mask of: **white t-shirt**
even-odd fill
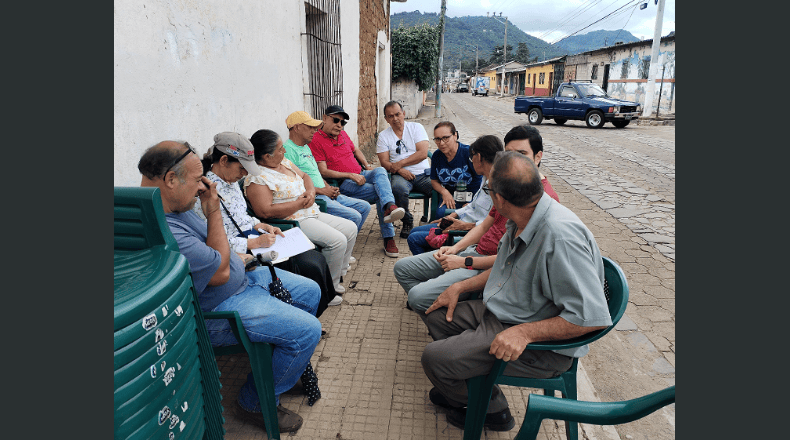
[[[391,127],[389,127],[380,133],[378,139],[376,153],[389,152],[389,158],[390,162],[395,163],[409,157],[416,152],[416,143],[422,141],[428,141],[428,136],[426,130],[421,124],[413,122],[404,122],[403,138],[399,139],[395,134]],[[425,169],[430,168],[430,161],[426,156],[426,159],[418,163],[404,167],[406,169],[416,175],[423,174]],[[400,139],[404,142],[400,148],[400,153],[397,152],[398,147],[397,143]]]

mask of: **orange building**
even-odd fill
[[[525,66],[524,96],[548,96],[552,95],[563,78],[564,66],[566,56],[564,56],[529,64]]]

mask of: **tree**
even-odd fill
[[[498,45],[492,50],[492,54],[489,60],[489,64],[503,64],[504,60],[503,45]],[[513,61],[513,56],[512,52],[513,46],[508,43],[508,54],[507,59]]]
[[[513,60],[525,65],[531,62],[529,50],[526,43],[522,42],[519,42],[517,51],[514,57],[513,56]]]
[[[425,24],[412,27],[399,27],[392,30],[392,46],[393,78],[405,77],[415,81],[420,91],[428,90],[433,86],[438,68],[438,55],[439,31],[438,27]]]

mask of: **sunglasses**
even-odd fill
[[[436,144],[443,143],[449,140],[452,136],[445,136],[443,137],[434,137],[433,139]]]
[[[187,147],[187,151],[185,152],[174,161],[167,169],[162,175],[163,179],[164,179],[169,171],[189,154],[191,153],[195,153],[191,146],[188,142],[184,142],[184,145]]]
[[[346,125],[348,121],[344,119],[332,117],[333,121],[335,124],[340,123],[342,127]]]
[[[401,147],[402,147],[404,152],[408,151],[407,150],[406,144],[401,140],[399,139],[396,143],[396,154],[400,154],[401,152]]]

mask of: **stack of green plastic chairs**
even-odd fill
[[[115,187],[114,214],[114,439],[222,439],[224,435],[219,376],[219,372],[185,258],[181,255],[165,221],[158,188],[123,188]]]

